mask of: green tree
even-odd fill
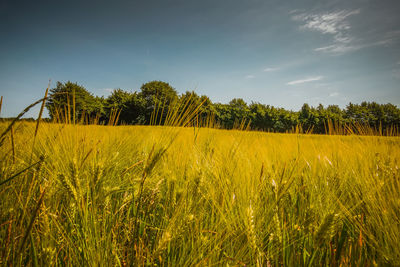
[[[193,111],[193,108],[198,108],[198,112],[196,118],[195,116],[194,120],[201,125],[210,126],[207,124],[209,121],[209,119],[215,115],[215,110],[214,106],[212,102],[208,96],[204,95],[199,96],[198,94],[193,91],[186,91],[186,92],[182,94],[179,98],[180,104],[188,106],[192,106],[191,108]],[[181,108],[181,112],[184,111],[182,106]]]
[[[319,130],[318,126],[320,122],[319,114],[317,109],[310,107],[306,102],[302,107],[299,113],[299,121],[301,124],[304,130],[308,131],[313,130],[314,130],[315,127],[315,133],[318,133]],[[319,109],[323,111],[323,106],[321,105]]]
[[[136,92],[131,93],[120,89],[114,89],[110,96],[106,100],[106,107],[108,118],[108,120],[110,115],[113,111],[119,113],[119,123],[128,124],[143,124],[144,122],[145,100]]]
[[[231,119],[234,121],[232,122],[237,124],[245,121],[250,119],[250,110],[245,101],[241,98],[234,98],[229,102],[229,106],[231,115]]]
[[[141,90],[140,94],[149,104],[153,104],[157,101],[164,102],[165,100],[167,104],[169,104],[176,100],[178,97],[176,90],[171,86],[168,83],[160,81],[153,81],[145,83],[141,86],[140,90]]]
[[[95,115],[99,112],[104,112],[103,104],[104,104],[101,98],[96,98],[90,93],[82,86],[69,81],[65,83],[57,82],[56,87],[51,89],[46,104],[51,120],[59,116],[64,116],[67,114],[71,119],[75,117],[78,121],[84,114],[91,116]],[[72,113],[75,108],[75,114]],[[69,116],[67,113],[69,109]]]
[[[143,98],[145,102],[145,108],[144,115],[147,123],[149,123],[151,115],[157,108],[166,110],[167,111],[172,104],[178,99],[178,96],[176,90],[166,82],[158,81],[152,81],[142,85],[140,89],[139,97]]]

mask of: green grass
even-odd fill
[[[399,137],[326,136],[291,134],[271,134],[256,132],[152,126],[88,126],[57,124],[41,124],[34,142],[36,124],[17,122],[13,127],[13,139],[9,131],[0,149],[0,261],[1,265],[80,266],[129,266],[133,265],[164,266],[220,266],[367,266],[400,265],[400,141]],[[9,124],[1,123],[0,133],[7,128]]]

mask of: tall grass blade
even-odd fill
[[[1,96],[0,99],[0,114],[1,116],[2,106],[3,100],[3,96]]]
[[[27,228],[24,236],[21,243],[20,248],[20,253],[21,253],[24,247],[26,241],[31,232],[34,222],[38,213],[43,200],[43,198],[46,192],[46,189],[44,189],[40,196],[33,214],[32,215],[29,224]]]
[[[46,99],[47,99],[48,91],[49,90],[51,81],[49,80],[48,86],[45,92],[45,96],[44,96],[43,100],[38,116],[36,124],[36,128],[35,129],[33,141],[32,145],[31,156],[30,163],[32,160],[33,154],[35,145],[38,132],[40,123],[42,116],[45,105]]]
[[[14,129],[14,127],[11,127],[10,133],[11,135],[11,140],[12,152],[12,156],[13,164],[15,164],[16,159],[15,144]]]
[[[5,180],[1,182],[0,181],[0,186],[12,180],[20,175],[31,168],[35,166],[44,161],[44,158],[43,158],[38,161],[34,163],[22,170],[13,175]]]
[[[27,107],[15,118],[13,120],[6,129],[0,136],[0,147],[4,141],[4,139],[5,135],[9,132],[15,123],[26,113],[33,107],[42,102],[45,98],[42,98],[37,101],[33,103]]]

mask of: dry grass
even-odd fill
[[[400,153],[398,137],[324,136],[293,134],[269,134],[252,132],[153,126],[88,126],[42,123],[37,135],[30,165],[32,141],[37,127],[34,123],[15,122],[12,142],[4,142],[0,148],[0,241],[0,258],[3,265],[142,265],[208,265],[311,266],[318,265],[348,266],[400,265],[400,179],[399,167]],[[2,123],[0,132],[5,131],[8,125]]]
[[[17,119],[9,123],[0,123],[0,241],[0,265],[125,266],[137,265],[188,266],[221,265],[250,266],[355,266],[400,265],[400,204],[399,137],[284,134],[272,134],[256,132],[200,128],[196,115],[199,107],[191,105],[190,99],[165,112],[163,105],[156,108],[151,120],[154,124],[162,122],[169,126],[116,126],[120,112],[115,109],[109,126],[79,125],[79,119],[69,116],[76,105],[59,111],[58,123],[49,124],[40,121],[46,97],[25,108],[18,118],[36,104],[43,103],[36,123],[21,122]],[[359,126],[358,133],[373,134],[371,129]],[[341,134],[340,127],[328,126],[332,134]],[[243,121],[239,128],[249,128]]]

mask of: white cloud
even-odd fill
[[[349,33],[351,26],[347,19],[349,16],[356,15],[360,13],[359,9],[355,10],[343,10],[334,12],[318,14],[308,14],[304,13],[292,16],[292,19],[304,23],[299,27],[302,29],[306,29],[319,32],[323,34],[327,34],[332,35],[333,39],[333,44],[327,46],[314,49],[314,51],[322,52],[337,53],[344,53],[356,50],[360,48],[359,46],[351,45],[354,39]]]
[[[372,41],[368,42],[366,41],[365,40],[363,44],[350,44],[342,42],[335,42],[334,44],[323,47],[315,48],[314,51],[318,52],[322,52],[336,54],[343,54],[349,52],[355,51],[363,48],[377,46],[382,46],[386,47],[391,45],[394,43],[399,42],[400,38],[395,36],[391,36],[387,34],[386,33],[382,40],[376,41]]]
[[[400,30],[396,30],[398,31],[391,31],[387,32],[383,35],[381,39],[372,44],[372,45],[389,46],[400,41]]]
[[[309,82],[318,81],[324,78],[322,77],[324,76],[315,76],[317,77],[312,77],[298,80],[292,81],[287,83],[287,85],[295,85]]]
[[[351,17],[356,16],[361,13],[360,9],[352,10],[345,9],[331,12],[309,13],[302,11],[298,11],[294,10],[291,14],[291,19],[300,23],[300,29],[313,31],[324,35],[331,36],[332,40],[328,45],[313,49],[317,52],[334,54],[339,55],[369,47],[379,46],[381,47],[385,47],[397,45],[400,43],[400,30],[392,30],[386,31],[382,30],[376,29],[370,27],[362,32],[353,30],[353,26],[351,22]]]
[[[335,44],[323,47],[315,48],[314,51],[321,52],[332,53],[341,54],[357,50],[361,48],[361,46],[351,45],[347,45],[339,43],[337,43]]]
[[[302,27],[303,28],[318,31],[324,34],[334,34],[338,39],[343,38],[348,38],[341,36],[343,32],[350,29],[350,25],[346,19],[347,18],[352,15],[360,14],[360,10],[355,10],[351,11],[347,10],[342,10],[342,11],[320,14],[313,15],[309,14],[304,14],[296,15],[292,17],[294,20],[301,21],[305,23]]]
[[[112,88],[101,88],[103,89],[99,89],[99,91],[105,91],[109,93],[112,93],[114,89]]]
[[[266,72],[270,72],[279,70],[279,68],[269,67],[270,68],[266,68],[262,71]]]
[[[400,30],[396,30],[394,31],[390,31],[386,33],[385,32],[385,37],[389,39],[396,40],[394,39],[399,39],[400,37]]]
[[[333,92],[329,94],[329,97],[335,97],[339,95],[339,93],[337,92]]]
[[[245,78],[248,79],[252,79],[256,77],[253,75],[246,75]]]

